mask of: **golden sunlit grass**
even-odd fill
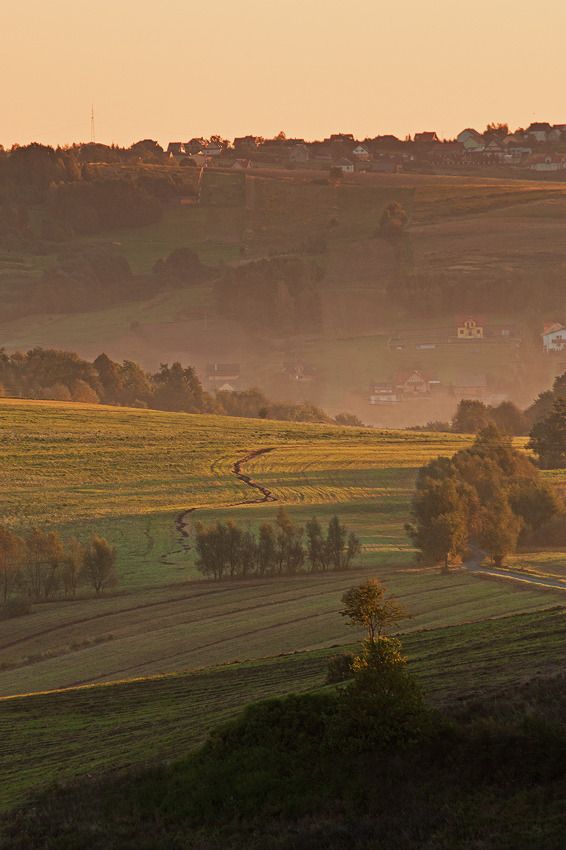
[[[1,400],[0,413],[4,437],[0,450],[3,513],[15,523],[47,522],[82,538],[94,531],[104,534],[118,547],[120,586],[112,597],[37,604],[32,615],[0,624],[0,692],[6,694],[166,671],[345,641],[348,630],[336,613],[341,593],[360,576],[380,574],[392,591],[403,597],[416,617],[411,627],[449,624],[544,606],[555,594],[535,589],[516,590],[461,574],[443,583],[434,572],[414,570],[414,554],[404,531],[417,468],[440,454],[449,455],[470,444],[472,437],[238,419],[85,405]],[[324,523],[335,513],[362,538],[365,549],[352,573],[216,584],[186,581],[197,578],[194,550],[179,535],[176,520],[181,511],[197,507],[196,518],[206,522],[229,518],[253,526],[272,520],[279,505],[285,505],[300,524],[316,514]],[[273,450],[247,462],[245,470],[273,492],[276,502],[257,504],[258,493],[235,477],[232,464],[260,447]]]

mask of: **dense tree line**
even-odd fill
[[[12,250],[29,250],[46,253],[53,250],[53,245],[72,238],[77,235],[95,233],[111,227],[137,227],[157,221],[161,218],[164,202],[196,191],[194,182],[178,171],[150,171],[142,168],[102,169],[95,163],[130,165],[163,161],[163,151],[155,141],[144,140],[127,149],[94,144],[57,148],[35,143],[25,146],[16,146],[9,152],[0,152],[0,246]]]
[[[348,569],[361,551],[361,544],[356,535],[341,524],[337,515],[330,519],[325,533],[317,518],[313,517],[304,527],[295,524],[284,508],[279,508],[275,523],[263,523],[256,534],[251,528],[243,528],[230,521],[206,525],[198,522],[196,529],[197,567],[203,575],[219,580],[238,577],[294,575],[302,571],[319,572]]]
[[[274,330],[277,334],[315,330],[322,325],[322,304],[318,285],[324,274],[317,264],[296,257],[275,257],[246,263],[226,270],[214,286],[218,314],[230,319],[235,319],[249,326],[257,326]]]
[[[560,400],[566,399],[566,372],[555,378],[552,388],[539,394],[537,398],[529,408],[524,412],[529,426],[531,428],[550,414],[553,410],[555,403]]]
[[[79,234],[89,234],[118,227],[140,227],[158,221],[162,213],[161,200],[150,192],[139,180],[117,179],[97,179],[97,180],[63,184],[49,190],[46,203],[43,236],[57,240]]]
[[[553,402],[553,406],[547,415],[533,426],[530,437],[529,447],[535,451],[539,458],[541,466],[546,469],[566,469],[566,397],[559,397]]]
[[[526,435],[529,430],[529,416],[510,401],[506,401],[494,406],[486,404],[480,400],[466,399],[459,402],[457,409],[451,424],[446,429],[458,433],[469,433],[476,434],[489,425],[495,425],[501,432],[516,436]]]
[[[104,538],[94,535],[86,546],[74,538],[64,541],[58,532],[35,528],[22,535],[6,526],[0,526],[0,601],[6,609],[12,599],[30,601],[45,601],[62,596],[67,599],[74,598],[80,585],[87,585],[99,595],[117,583],[115,564],[117,551]]]
[[[509,438],[490,425],[480,433],[472,447],[459,452],[451,459],[442,457],[432,461],[419,471],[412,508],[413,522],[407,529],[423,560],[432,564],[440,563],[446,571],[451,560],[463,558],[475,548],[487,553],[496,565],[501,565],[507,555],[515,551],[519,544],[543,539],[547,541],[556,534],[564,536],[566,528],[565,506],[551,488],[543,481],[537,468],[527,455],[514,449]]]
[[[502,432],[518,436],[527,435],[533,427],[552,412],[556,402],[566,398],[566,372],[554,379],[553,388],[543,392],[537,398],[526,410],[522,411],[511,402],[506,401],[495,406],[487,405],[479,400],[462,400],[459,404],[455,415],[452,421],[451,430],[458,433],[476,433],[490,424],[496,425]]]
[[[552,389],[541,393],[532,405],[523,412],[513,403],[507,401],[495,406],[487,405],[478,400],[464,400],[460,402],[450,427],[442,423],[429,423],[432,430],[451,430],[457,433],[477,433],[490,425],[494,425],[503,433],[518,436],[530,434],[529,447],[535,451],[543,468],[566,468],[566,372],[555,379]]]
[[[134,274],[126,257],[112,246],[97,243],[79,248],[68,248],[61,252],[53,265],[46,269],[41,278],[27,287],[28,294],[24,300],[20,294],[19,314],[42,311],[64,313],[79,312],[123,302],[149,298],[161,291],[189,287],[201,284],[209,278],[213,270],[203,265],[195,251],[187,248],[176,249],[165,258],[158,260],[149,274]]]
[[[563,306],[563,274],[560,269],[548,270],[538,278],[534,286],[532,275],[523,273],[475,276],[472,281],[468,274],[449,273],[436,270],[428,272],[415,270],[412,266],[410,241],[407,235],[404,244],[401,240],[395,244],[399,259],[397,271],[388,286],[388,294],[394,303],[400,306],[408,316],[432,317],[452,316],[456,313],[525,314],[532,310],[555,309]],[[399,249],[399,244],[403,244],[402,254]]]
[[[285,421],[333,423],[349,426],[358,426],[362,424],[354,415],[342,413],[334,420],[318,407],[305,402],[296,404],[271,401],[258,389],[229,392],[221,390],[212,395],[205,390],[194,368],[177,363],[163,364],[156,373],[148,373],[133,361],[128,360],[118,363],[102,353],[91,363],[74,353],[36,347],[25,353],[8,354],[4,349],[0,349],[0,394],[11,397],[99,403],[193,413],[213,413],[223,415],[253,418],[269,418]]]

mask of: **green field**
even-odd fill
[[[178,670],[345,642],[349,631],[337,613],[341,594],[354,582],[376,574],[403,600],[414,618],[406,628],[437,627],[540,608],[561,600],[560,592],[506,585],[461,573],[447,578],[414,566],[414,553],[404,531],[417,468],[435,456],[450,454],[470,444],[471,437],[284,423],[56,403],[2,401],[0,415],[4,439],[0,448],[2,493],[0,511],[16,527],[47,523],[82,539],[97,531],[118,547],[119,586],[115,592],[94,600],[85,588],[74,601],[51,601],[35,605],[32,615],[0,623],[0,694],[13,694]],[[302,523],[315,514],[324,522],[335,513],[360,536],[365,550],[349,573],[212,583],[199,577],[190,538],[191,522],[231,518],[252,526],[274,517],[279,504],[286,506],[295,520]],[[272,450],[247,462],[245,471],[270,489],[277,501],[257,504],[258,492],[235,477],[232,464],[261,447]],[[180,535],[178,521],[183,513],[188,538]]]
[[[32,614],[0,622],[0,748],[3,765],[2,804],[9,807],[31,789],[60,778],[179,755],[202,740],[209,728],[255,698],[321,686],[328,653],[358,637],[339,614],[341,596],[347,588],[371,576],[379,577],[412,615],[402,624],[407,650],[432,699],[444,699],[558,667],[564,661],[564,592],[477,577],[462,570],[447,576],[417,566],[403,528],[418,467],[440,454],[449,455],[469,445],[472,437],[226,418],[96,406],[2,399],[0,403],[0,513],[15,529],[41,523],[84,538],[94,532],[105,534],[119,549],[119,587],[96,600],[84,588],[76,600],[35,603]],[[203,521],[229,518],[252,525],[273,519],[280,504],[300,523],[315,514],[325,521],[335,513],[362,538],[364,553],[349,572],[216,582],[201,579],[196,571],[189,508]],[[272,451],[243,461],[245,472],[272,492],[277,501],[257,504],[258,492],[236,477],[233,464],[266,447]],[[184,514],[186,538],[179,531],[179,515]]]
[[[369,549],[382,546],[388,554],[410,551],[402,529],[416,468],[439,454],[451,454],[470,443],[469,437],[310,425],[55,403],[0,400],[0,424],[5,438],[0,446],[0,482],[4,485],[0,497],[0,512],[11,524],[27,526],[47,522],[77,535],[94,529],[111,537],[119,548],[123,587],[130,589],[169,582],[192,572],[192,558],[180,547],[174,518],[187,508],[239,510],[238,505],[256,499],[258,495],[233,475],[233,463],[256,449],[269,447],[275,450],[250,464],[279,500],[302,516],[331,511],[334,503],[345,507]],[[245,515],[262,519],[273,507],[262,506]]]
[[[253,662],[113,685],[101,685],[55,693],[0,700],[0,759],[3,781],[0,786],[0,808],[12,807],[30,792],[54,782],[70,780],[76,776],[149,763],[153,760],[175,759],[202,742],[211,728],[237,713],[245,704],[258,699],[319,688],[323,684],[327,661],[333,650],[319,650]],[[406,635],[403,640],[412,668],[421,681],[429,699],[437,703],[467,696],[484,696],[504,685],[528,678],[536,674],[559,672],[566,662],[566,624],[563,610],[555,609],[445,629],[418,632]]]

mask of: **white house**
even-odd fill
[[[352,156],[353,156],[359,161],[368,161],[370,158],[370,154],[367,148],[360,144],[355,147],[352,152]]]
[[[355,168],[353,162],[344,158],[334,163],[332,167],[340,170],[344,173],[354,173]]]
[[[548,353],[555,351],[559,352],[566,349],[566,328],[561,324],[555,322],[545,325],[544,330],[542,335],[544,351]]]
[[[463,144],[466,151],[474,151],[478,152],[483,150],[485,146],[484,138],[479,132],[471,128],[467,128],[460,133],[457,137],[457,142]]]
[[[540,172],[558,172],[566,169],[566,157],[556,154],[542,154],[532,156],[527,163],[529,170]]]

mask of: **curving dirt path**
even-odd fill
[[[275,447],[268,447],[253,451],[240,460],[235,462],[232,467],[232,471],[236,477],[248,486],[262,493],[262,498],[250,500],[245,500],[234,504],[238,505],[247,504],[252,504],[277,501],[277,497],[266,487],[254,482],[251,477],[242,472],[242,465],[251,461],[258,457],[275,451]]]
[[[241,459],[234,462],[231,468],[232,473],[247,486],[261,493],[261,498],[243,500],[219,507],[234,507],[249,504],[257,504],[277,501],[277,497],[266,487],[256,482],[248,475],[242,471],[243,465],[263,455],[268,454],[276,450],[276,447],[264,447],[266,448],[257,449],[249,453]],[[176,529],[182,540],[183,548],[188,551],[191,547],[187,541],[190,537],[190,530],[188,518],[198,509],[195,507],[191,507],[178,514],[175,523]]]

